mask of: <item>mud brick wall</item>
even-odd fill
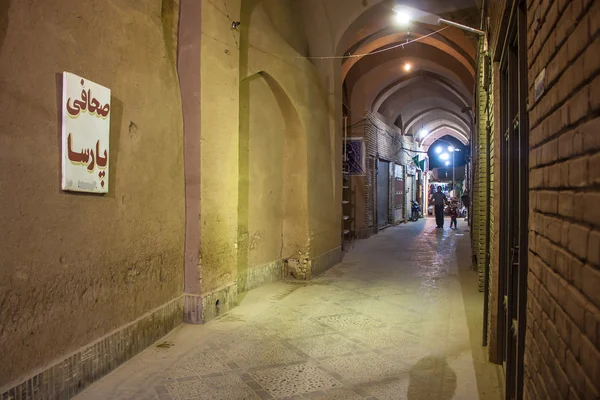
[[[599,53],[600,1],[587,0],[571,1],[528,0],[527,4],[530,125],[530,217],[528,303],[524,384],[526,399],[564,398],[575,399],[600,399],[600,98]],[[546,74],[544,94],[535,100],[534,80],[545,69]]]

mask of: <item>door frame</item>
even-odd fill
[[[390,167],[394,162],[384,158],[378,157],[375,160],[375,177],[374,182],[375,202],[374,206],[375,212],[375,219],[374,224],[376,228],[376,232],[382,230],[391,225],[390,222],[390,208],[392,200],[391,196],[392,192],[392,183],[393,177],[390,171]],[[387,223],[383,225],[380,225],[379,220],[379,179],[380,169],[379,167],[380,163],[387,163],[387,208],[386,215],[387,213]]]
[[[392,210],[392,219],[394,224],[397,224],[401,220],[406,223],[405,214],[405,207],[406,197],[405,192],[406,188],[405,171],[405,167],[398,162],[392,163],[393,169],[393,176],[392,185],[393,191],[392,195],[393,199]],[[399,193],[396,186],[398,181],[401,182],[401,190]],[[401,173],[399,177],[396,174],[396,168],[400,168]],[[396,218],[396,210],[400,210],[400,218]],[[395,201],[399,198],[400,200],[399,202]]]
[[[502,355],[505,377],[505,400],[523,399],[524,352],[526,325],[527,278],[528,269],[529,167],[528,157],[529,147],[527,60],[527,26],[525,1],[520,0],[513,3],[500,59],[500,131],[501,135],[500,161],[501,165],[500,218],[500,245],[498,297],[498,354]]]

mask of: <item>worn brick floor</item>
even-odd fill
[[[470,269],[469,238],[464,221],[457,231],[435,229],[435,222],[430,219],[388,229],[367,240],[357,242],[341,264],[311,282],[282,282],[262,287],[247,294],[238,308],[202,326],[185,325],[81,393],[76,399],[135,399],[144,400],[231,399],[412,399],[500,399],[497,368],[485,362],[481,342],[482,295],[477,291],[477,274]]]

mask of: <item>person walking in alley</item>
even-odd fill
[[[470,200],[468,191],[465,191],[463,195],[461,197],[461,201],[464,207],[465,207],[468,209],[470,204]]]
[[[465,191],[463,195],[461,197],[461,201],[465,209],[464,215],[465,219],[463,220],[468,221],[469,215],[470,199],[469,192],[467,191]]]
[[[449,207],[450,209],[450,214],[451,220],[450,225],[451,229],[457,229],[457,219],[459,214],[458,209],[458,203],[456,200],[452,200],[452,201]]]
[[[442,187],[438,185],[437,190],[432,196],[432,200],[434,204],[434,208],[437,228],[443,228],[444,218],[444,206],[447,201],[447,197],[442,191]]]

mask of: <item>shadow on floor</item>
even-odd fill
[[[456,391],[457,385],[456,381],[457,379],[456,374],[448,364],[445,358],[441,357],[425,357],[418,361],[411,369],[409,373],[409,385],[407,395],[407,400],[422,400],[429,399],[448,400],[452,399]]]

